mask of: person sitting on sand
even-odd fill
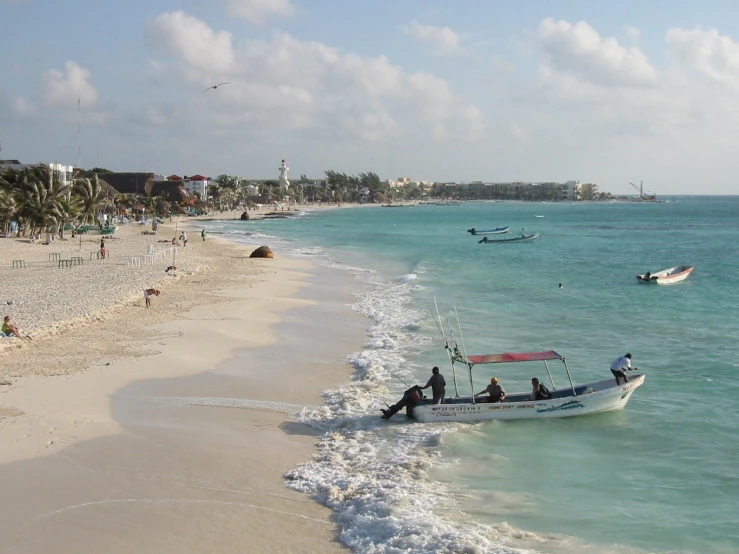
[[[165,273],[169,273],[171,271],[176,271],[177,269],[177,267],[173,265],[169,265],[165,271]]]
[[[3,321],[1,332],[5,335],[3,336],[12,337],[23,338],[18,329],[15,325],[11,323],[11,318],[9,315],[5,315]]]
[[[173,246],[180,246],[180,242],[178,241],[177,237],[174,237],[171,242]]]
[[[145,305],[147,308],[151,306],[151,296],[154,295],[158,296],[160,293],[160,291],[156,289],[151,288],[144,290]]]
[[[502,387],[498,383],[498,378],[492,377],[490,383],[486,389],[475,395],[476,396],[482,395],[487,392],[489,396],[480,400],[483,402],[494,403],[503,402],[506,394]]]

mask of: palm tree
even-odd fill
[[[6,238],[9,237],[10,231],[10,226],[15,216],[18,206],[14,191],[9,187],[4,175],[0,175],[0,224],[2,224],[2,230]]]
[[[107,191],[100,182],[97,174],[94,174],[92,179],[88,178],[78,179],[74,185],[74,191],[81,201],[80,211],[81,217],[81,223],[94,223],[96,215],[100,208],[108,204]]]
[[[63,198],[68,197],[72,188],[62,182],[48,165],[41,165],[32,167],[26,167],[18,173],[20,178],[15,182],[20,206],[18,212],[19,219],[29,224],[33,234],[42,230],[47,230],[58,225],[60,210],[58,204]]]
[[[82,209],[84,204],[82,199],[78,195],[72,194],[59,198],[56,202],[52,211],[52,217],[58,227],[60,238],[64,239],[64,229],[67,224],[74,224],[82,213]]]

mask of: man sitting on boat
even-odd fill
[[[431,387],[433,395],[433,404],[442,404],[445,394],[445,380],[438,367],[433,367],[432,372],[432,376],[424,387],[420,388],[425,389]]]
[[[422,389],[419,385],[415,385],[404,392],[403,396],[400,401],[387,409],[382,409],[382,419],[388,420],[400,410],[407,406],[414,407],[423,397],[424,399]]]
[[[485,390],[481,392],[476,394],[475,396],[479,396],[487,392],[489,396],[480,400],[480,402],[494,403],[503,402],[506,394],[502,387],[498,383],[498,379],[494,377],[491,380],[490,385],[487,386]]]
[[[552,398],[551,393],[544,385],[539,382],[538,378],[534,377],[531,381],[533,388],[531,396],[531,400],[548,400]]]
[[[637,370],[638,368],[631,366],[631,361],[632,355],[628,353],[618,358],[611,364],[610,369],[616,379],[617,385],[620,385],[620,379],[623,378],[624,382],[628,382],[628,378],[626,375],[625,371],[630,370]]]

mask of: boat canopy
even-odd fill
[[[470,364],[484,364],[495,363],[518,362],[530,361],[553,360],[563,360],[564,358],[551,349],[550,351],[519,353],[505,353],[497,354],[477,355],[469,356],[467,359]]]

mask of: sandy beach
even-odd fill
[[[0,487],[5,492],[0,511],[3,552],[311,552],[343,551],[329,510],[283,485],[283,473],[314,454],[315,434],[289,416],[303,407],[321,404],[321,392],[349,378],[345,349],[362,345],[366,322],[345,306],[352,300],[324,279],[317,283],[315,269],[307,262],[286,259],[277,252],[274,260],[247,257],[258,245],[238,246],[209,235],[204,243],[188,220],[188,245],[138,264],[131,259],[171,248],[171,239],[183,229],[184,221],[161,224],[158,235],[143,235],[140,224],[123,225],[107,243],[110,259],[88,259],[99,245],[100,235],[85,235],[47,245],[0,239],[5,264],[0,270],[5,312],[32,340],[2,339],[0,375]],[[84,264],[60,269],[48,253],[82,256]],[[149,309],[144,307],[143,288],[160,288]],[[25,259],[26,268],[11,269],[10,260]],[[177,272],[164,273],[174,256]]]

